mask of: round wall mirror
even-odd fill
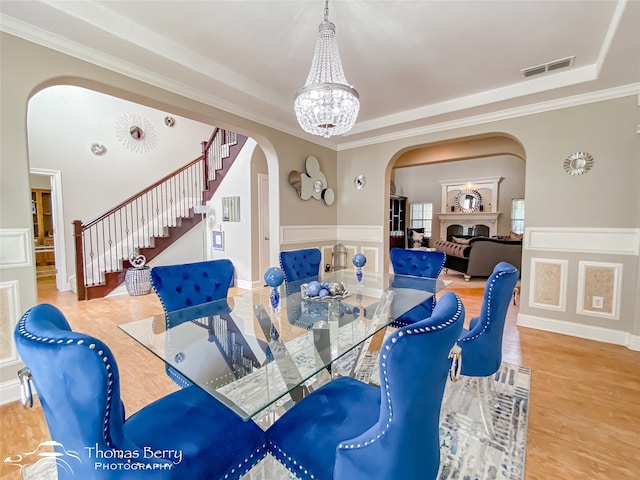
[[[575,152],[564,159],[563,164],[563,168],[565,172],[571,175],[581,175],[588,172],[593,166],[594,162],[593,157],[589,153],[583,152]]]
[[[456,209],[464,213],[470,213],[475,212],[479,210],[482,202],[481,196],[477,190],[468,189],[462,190],[456,195],[455,202]]]

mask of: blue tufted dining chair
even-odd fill
[[[56,459],[59,480],[74,479],[129,479],[133,480],[160,479],[238,479],[266,454],[265,433],[253,422],[246,422],[198,387],[185,388],[161,398],[125,419],[125,409],[120,397],[119,373],[115,358],[108,347],[96,338],[72,331],[63,314],[53,305],[40,304],[27,311],[16,326],[14,338],[18,352],[30,371],[47,421],[51,437],[58,445],[55,450],[61,455]],[[149,452],[165,451],[155,458]]]
[[[443,252],[437,251],[431,251],[409,250],[398,248],[393,248],[390,252],[390,258],[393,268],[394,274],[413,276],[428,278],[438,278],[444,266],[446,256]],[[432,313],[436,303],[435,294],[434,290],[434,295],[421,304],[406,312],[394,320],[393,326],[402,326],[410,324],[428,316]]]
[[[288,411],[267,430],[268,450],[284,465],[302,479],[326,480],[335,479],[435,479],[439,468],[440,455],[439,440],[439,419],[442,397],[450,366],[449,353],[461,331],[465,309],[456,294],[448,291],[440,300],[431,316],[391,333],[382,345],[379,363],[381,387],[365,384],[351,377],[342,377],[332,381],[310,394]]]
[[[462,350],[462,363],[460,374],[464,377],[472,377],[462,379],[461,385],[471,383],[478,397],[481,416],[486,432],[492,438],[494,434],[491,418],[495,397],[493,390],[494,381],[493,376],[499,369],[502,361],[502,342],[505,323],[507,313],[519,275],[519,269],[506,262],[500,262],[495,266],[493,271],[486,283],[480,315],[471,319],[469,329],[464,329],[457,343]]]
[[[221,299],[226,297],[234,275],[234,267],[231,261],[227,259],[214,260],[184,264],[158,266],[151,268],[151,283],[166,312],[172,311]]]
[[[279,255],[280,265],[284,275],[285,285],[288,294],[293,293],[290,289],[298,282],[303,280],[308,281],[313,279],[317,280],[319,278],[321,259],[321,251],[317,248],[306,249],[287,251],[281,251]]]
[[[186,264],[180,264],[152,267],[151,272],[151,283],[164,308],[167,328],[175,326],[169,313],[178,310],[192,306],[226,298],[234,275],[234,267],[231,261],[227,259],[220,259]],[[165,368],[168,375],[175,383],[182,387],[191,385],[191,382],[175,370],[167,365]]]

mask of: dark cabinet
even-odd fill
[[[54,239],[51,192],[50,190],[40,189],[32,189],[32,211],[34,234],[36,257],[36,266],[50,265],[54,265],[55,261],[54,256]]]
[[[390,197],[389,220],[389,248],[406,248],[406,237],[407,201],[407,197],[392,195]]]

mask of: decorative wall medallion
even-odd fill
[[[594,163],[594,159],[589,153],[583,152],[575,152],[570,155],[564,159],[563,164],[563,168],[565,172],[571,175],[581,175],[588,172],[592,168]]]
[[[146,153],[152,150],[157,144],[157,136],[156,131],[153,125],[143,117],[133,114],[124,114],[116,121],[116,135],[118,139],[124,146],[137,153]]]
[[[360,174],[354,178],[354,187],[358,190],[362,190],[364,186],[366,183],[366,179],[364,175]]]

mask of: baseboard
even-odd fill
[[[532,328],[545,331],[613,344],[625,346],[632,350],[640,351],[640,336],[632,335],[628,332],[600,327],[581,324],[523,314],[519,314],[517,320],[517,326]]]
[[[17,379],[0,383],[0,405],[4,405],[16,401],[20,400],[20,383],[18,379]]]

